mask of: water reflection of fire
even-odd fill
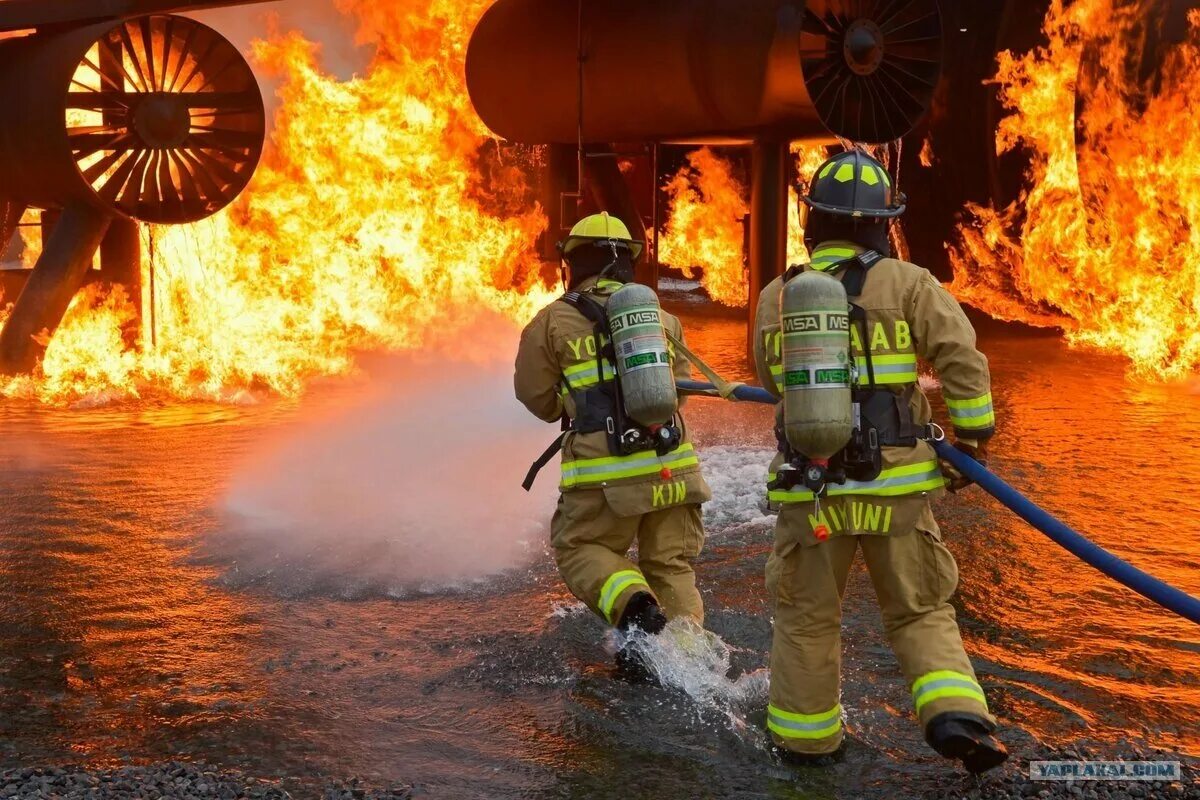
[[[1136,5],[1120,0],[1079,0],[1064,8],[1063,0],[1055,0],[1044,27],[1049,44],[1023,56],[1002,53],[997,78],[1004,104],[1013,112],[1001,125],[996,143],[1001,153],[1022,147],[1031,155],[1027,189],[1014,205],[1002,210],[973,206],[951,254],[957,270],[953,289],[959,297],[999,317],[1065,327],[1070,341],[1128,355],[1138,372],[1181,376],[1200,366],[1200,177],[1196,167],[1200,143],[1195,110],[1200,104],[1200,84],[1194,78],[1200,65],[1200,11],[1192,11],[1188,41],[1174,48],[1162,66],[1160,88],[1151,94],[1127,74],[1128,42],[1135,41],[1140,18]],[[1076,121],[1076,85],[1085,51],[1099,59],[1098,80],[1087,88],[1081,114]]]
[[[516,205],[512,197],[495,197],[496,186],[521,197],[525,180],[514,164],[480,163],[489,135],[469,105],[462,72],[467,38],[488,0],[406,0],[387,4],[339,0],[338,7],[359,17],[359,41],[377,48],[365,74],[342,82],[321,69],[317,47],[297,34],[278,35],[254,45],[257,67],[282,79],[271,149],[250,190],[233,208],[202,224],[149,231],[143,273],[148,287],[153,263],[154,296],[147,292],[145,320],[153,320],[156,337],[139,348],[128,347],[121,330],[135,315],[125,296],[91,288],[80,293],[49,347],[39,375],[0,383],[0,394],[61,401],[99,393],[121,395],[225,396],[255,386],[293,395],[313,376],[345,373],[353,368],[353,353],[365,349],[408,349],[424,345],[433,331],[468,323],[472,315],[449,313],[452,308],[483,308],[524,319],[550,294],[541,287],[533,244],[544,223],[539,209],[504,215]]]

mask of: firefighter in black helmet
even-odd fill
[[[906,198],[895,190],[883,164],[855,149],[827,160],[815,175],[801,211],[812,263],[793,268],[762,291],[755,321],[755,359],[760,381],[780,397],[784,391],[780,322],[783,285],[801,271],[818,270],[841,280],[853,305],[851,339],[855,399],[862,415],[858,426],[876,433],[875,460],[844,484],[830,484],[818,501],[810,488],[779,479],[780,467],[804,462],[784,441],[771,469],[769,499],[780,509],[774,547],[767,566],[767,584],[775,603],[768,727],[776,746],[787,756],[802,760],[820,759],[839,751],[844,735],[840,691],[840,601],[852,562],[860,548],[879,598],[886,633],[903,670],[926,741],[941,755],[960,760],[971,773],[999,766],[1008,754],[993,734],[996,724],[961,641],[951,599],[959,574],[931,511],[930,498],[968,485],[961,475],[940,464],[925,435],[933,414],[918,381],[918,358],[937,369],[959,448],[982,461],[995,424],[987,359],[975,348],[975,331],[955,300],[926,269],[891,257],[890,224],[906,210]]]

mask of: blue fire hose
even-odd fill
[[[971,457],[943,441],[933,443],[938,456],[948,462],[1017,515],[1072,554],[1116,581],[1163,607],[1194,623],[1200,624],[1200,600],[1162,581],[1124,561],[1086,538],[1046,512]],[[772,394],[761,388],[739,385],[731,392],[735,400],[775,405],[777,400]],[[685,394],[720,396],[713,385],[683,380],[679,385]]]

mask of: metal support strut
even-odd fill
[[[112,220],[110,216],[86,204],[76,203],[67,207],[45,242],[44,249],[14,306],[12,313],[0,334],[0,374],[25,374],[33,370],[45,348],[34,338],[45,332],[52,333],[59,325],[72,299],[83,283]]]

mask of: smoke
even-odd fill
[[[271,2],[264,5],[236,6],[200,11],[188,15],[216,30],[231,41],[243,54],[251,55],[253,42],[284,32],[297,31],[308,41],[316,43],[320,50],[322,67],[343,82],[366,69],[375,49],[360,43],[356,35],[361,24],[356,17],[338,9],[333,0],[286,0],[286,2]],[[263,87],[270,122],[279,103],[275,93],[280,80],[278,76],[268,75],[255,64],[255,72]]]
[[[437,357],[405,355],[374,364],[366,397],[350,405],[312,416],[267,441],[237,470],[225,501],[223,528],[208,549],[226,567],[224,581],[241,586],[259,586],[288,596],[317,593],[346,597],[369,595],[407,596],[415,593],[465,587],[507,570],[525,565],[544,552],[557,481],[555,465],[548,467],[531,495],[519,487],[528,467],[557,431],[535,419],[513,399],[511,357],[473,352],[446,361],[450,348],[442,346]],[[498,323],[482,325],[492,341],[516,342]]]

